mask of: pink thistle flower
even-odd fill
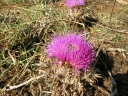
[[[71,7],[69,8],[74,7],[80,5],[84,5],[85,3],[85,1],[83,0],[66,0],[66,6]]]
[[[94,60],[95,56],[95,51],[94,51],[90,42],[86,42],[82,36],[75,34],[62,34],[64,35],[57,36],[53,38],[51,42],[48,46],[47,53],[48,51],[48,55],[52,58],[56,58],[59,61],[63,63],[67,62],[71,64],[71,65],[76,71],[80,72],[80,70],[86,71],[86,70],[89,66],[90,63]]]

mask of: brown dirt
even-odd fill
[[[97,58],[95,62],[96,63],[95,67],[97,71],[96,72],[97,74],[101,74],[101,78],[98,78],[96,82],[95,81],[94,86],[90,84],[91,83],[85,80],[86,79],[81,79],[81,81],[78,80],[78,77],[77,79],[84,88],[79,91],[80,90],[73,86],[75,85],[69,84],[66,85],[66,83],[63,85],[63,82],[60,80],[63,80],[61,76],[58,76],[58,78],[54,80],[55,70],[53,66],[48,64],[38,67],[33,68],[32,70],[30,65],[25,71],[19,72],[24,66],[25,65],[14,65],[10,68],[8,64],[2,64],[1,67],[0,74],[2,70],[6,72],[0,81],[0,87],[1,91],[0,96],[39,96],[41,93],[41,96],[51,96],[56,90],[63,91],[67,92],[68,95],[65,96],[110,96],[107,94],[113,92],[112,88],[117,88],[117,92],[118,96],[128,96],[128,55],[124,52],[119,52],[118,50],[114,51],[112,50],[108,50],[108,48],[114,48],[112,49],[119,48],[123,48],[128,50],[128,34],[116,33],[118,34],[125,38],[122,38],[117,41],[119,42],[117,42],[110,38],[102,38],[105,34],[101,34],[97,32],[95,32],[89,37],[93,40],[91,40],[94,44],[95,48],[97,51],[101,47]],[[94,0],[97,1],[94,6],[91,8],[91,12],[95,14],[95,16],[101,13],[107,13],[111,14],[114,3],[114,0],[108,1],[110,0]],[[22,83],[26,81],[30,78],[41,74],[45,74],[45,77],[42,78],[38,80],[36,80],[32,82],[31,83],[21,87],[14,90],[6,91],[6,88],[8,88],[7,84],[12,85],[16,85]],[[127,6],[117,2],[116,3],[113,10],[113,14],[116,14],[121,12]],[[60,1],[56,3],[57,7],[60,7],[65,9],[63,2]],[[128,31],[127,27],[127,23],[126,25],[122,25],[120,29],[124,29]],[[92,0],[87,0],[87,6],[92,3]],[[89,30],[93,30],[93,26],[86,26],[90,29],[86,31],[89,32]],[[112,79],[113,77],[116,83],[117,84],[111,84]],[[0,9],[6,9],[5,4],[3,8],[1,5]],[[59,96],[63,93],[57,93],[58,95],[53,95],[55,96]],[[66,90],[62,90],[64,85],[65,86],[66,86]],[[115,32],[111,31],[113,37],[115,34]],[[46,60],[46,62],[51,64],[52,62]],[[55,85],[52,90],[51,88],[52,84]],[[0,33],[0,39],[5,37],[3,37]],[[81,90],[83,90],[87,93],[82,93]],[[100,38],[98,42],[97,42],[96,38]],[[0,50],[4,47],[0,45]],[[11,82],[9,82],[12,80],[13,77],[15,79]],[[44,58],[40,57],[39,59],[41,60]],[[123,13],[128,15],[128,12]],[[19,76],[15,78],[14,77],[17,75]],[[49,93],[53,91],[55,91],[53,93]],[[72,95],[70,94],[72,91]],[[109,73],[110,71],[111,75]],[[98,19],[97,22],[98,24]],[[74,75],[73,73],[72,76]]]

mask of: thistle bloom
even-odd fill
[[[66,6],[70,7],[74,7],[78,5],[84,5],[85,1],[83,0],[66,0]]]
[[[56,36],[54,37],[51,42],[48,46],[47,53],[48,51],[48,55],[52,58],[56,58],[59,61],[63,63],[68,62],[76,71],[80,72],[81,68],[84,72],[88,68],[90,63],[94,60],[95,55],[95,51],[94,51],[90,42],[86,42],[83,37],[76,34],[62,34],[64,35]]]

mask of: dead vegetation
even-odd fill
[[[69,12],[68,8],[64,5],[64,1],[60,0],[53,2],[47,0],[47,2],[36,2],[25,4],[26,3],[18,4],[9,4],[9,6],[2,2],[0,9],[1,10],[0,15],[0,96],[115,96],[115,94],[118,96],[128,96],[128,85],[127,80],[128,82],[128,30],[127,26],[128,24],[128,19],[127,14],[128,8],[124,0],[114,0],[110,1],[98,0],[87,0],[85,6],[80,8],[80,11],[83,10],[84,14],[78,15],[77,20],[75,16],[72,19],[72,14],[66,14]],[[82,35],[86,35],[88,40],[92,42],[97,53],[95,61],[91,65],[89,69],[85,73],[78,74],[69,66],[65,65],[61,66],[54,66],[55,61],[48,58],[45,50],[48,43],[53,34],[60,34],[65,31],[66,32],[75,32],[73,31],[81,32]]]

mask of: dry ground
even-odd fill
[[[0,2],[0,96],[63,96],[110,96],[108,95],[114,96],[113,94],[117,93],[117,96],[128,96],[128,33],[128,4],[122,0],[86,0],[86,4],[82,7],[85,13],[77,17],[77,19],[71,16],[67,16],[68,9],[65,5],[63,1],[59,0],[55,2],[41,2],[43,3],[35,2],[26,2],[15,4],[11,4],[7,5],[5,2]],[[59,34],[64,31],[67,32],[73,32],[75,31],[87,36],[87,39],[91,41],[97,53],[96,59],[88,71],[84,73],[79,75],[74,72],[71,68],[65,65],[60,68],[54,65],[54,60],[49,59],[45,51],[47,45],[50,40],[52,34]]]

